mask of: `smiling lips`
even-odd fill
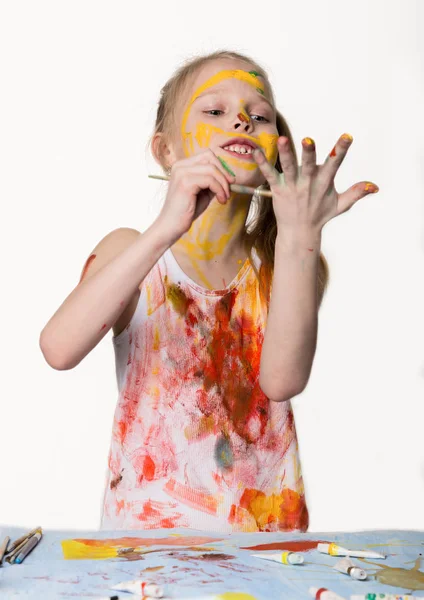
[[[250,141],[243,138],[233,138],[224,144],[222,149],[234,156],[236,156],[245,160],[252,160],[253,158],[252,153],[254,149],[258,147],[255,143]]]

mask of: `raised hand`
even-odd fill
[[[298,166],[290,149],[288,137],[280,136],[277,141],[281,165],[284,173],[279,173],[268,161],[260,149],[255,150],[253,156],[260,170],[269,184],[273,195],[272,201],[278,228],[287,229],[310,229],[321,230],[328,221],[350,209],[357,201],[370,193],[379,192],[379,187],[370,182],[364,181],[356,183],[343,193],[339,195],[334,186],[334,178],[347,153],[353,139],[349,134],[344,134],[340,138],[322,165],[316,165],[316,150],[314,141],[310,138],[303,138],[302,143],[302,165]]]

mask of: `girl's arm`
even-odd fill
[[[321,231],[309,229],[305,230],[286,231],[276,239],[273,283],[267,323],[262,348],[260,368],[260,387],[270,400],[285,401],[302,392],[305,388],[310,375],[317,342],[318,314],[319,305],[322,298],[318,298],[317,278],[321,243]]]
[[[133,229],[125,228],[116,229],[103,238],[93,251],[86,263],[79,283],[47,323],[41,333],[39,343],[45,359],[52,368],[59,370],[68,370],[77,366],[88,353],[98,344],[119,318],[137,293],[140,284],[165,251],[175,243],[175,237],[157,219],[143,234]]]

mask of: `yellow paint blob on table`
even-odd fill
[[[103,559],[117,557],[118,553],[116,547],[106,546],[97,546],[93,545],[87,546],[87,544],[79,542],[75,540],[62,540],[61,542],[64,559],[70,560],[81,559]]]

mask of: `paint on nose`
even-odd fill
[[[240,121],[244,122],[249,123],[249,118],[244,113],[240,112],[237,116]]]

